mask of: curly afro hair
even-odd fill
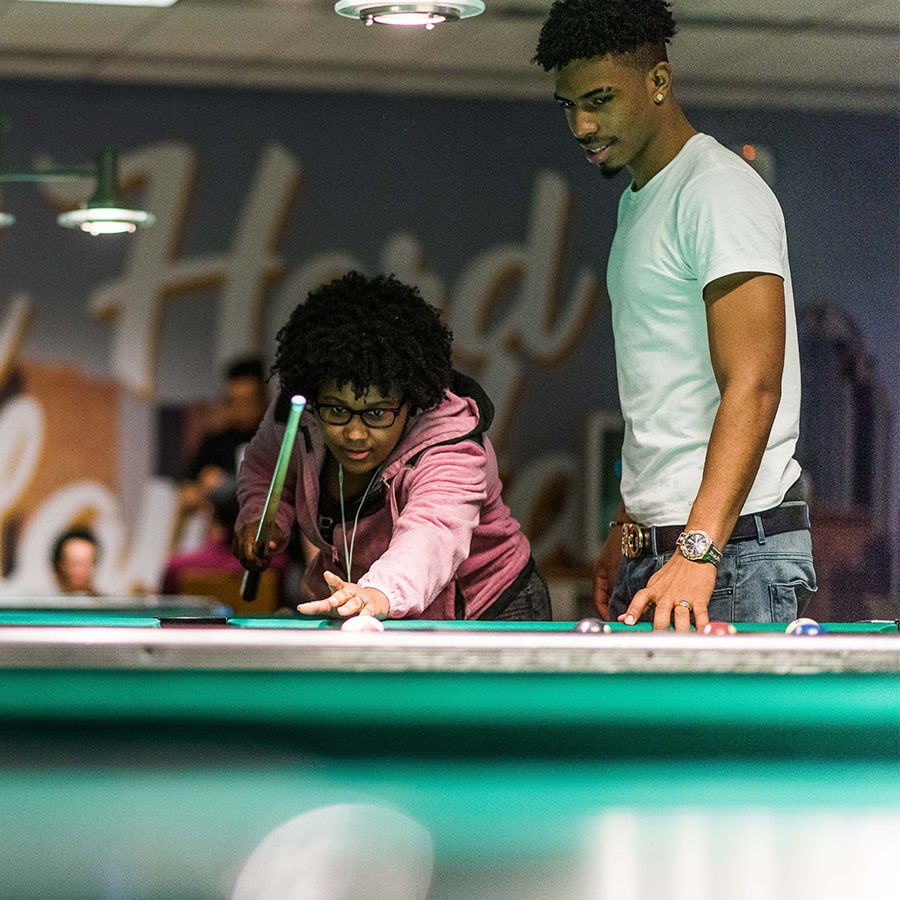
[[[442,321],[438,310],[424,300],[417,289],[389,276],[368,277],[354,270],[310,292],[305,302],[298,305],[277,335],[277,350],[271,374],[278,376],[282,389],[314,399],[321,384],[334,380],[340,388],[349,384],[359,398],[372,386],[382,392],[400,391],[412,414],[432,408],[442,402],[451,383],[452,372],[451,357],[452,334]]]
[[[667,60],[666,45],[676,30],[669,3],[664,0],[555,0],[542,27],[533,61],[547,71],[564,67],[573,60],[618,55],[637,68],[650,68],[657,62]]]

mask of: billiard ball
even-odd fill
[[[826,633],[826,629],[818,623],[814,622],[805,622],[795,626],[788,634],[795,635],[817,635]]]
[[[738,633],[734,625],[728,622],[720,621],[710,621],[702,628],[702,633],[706,635],[732,635]]]
[[[785,629],[785,633],[790,634],[806,633],[811,634],[818,634],[824,632],[825,629],[815,620],[807,617],[802,617],[791,622]],[[813,626],[818,630],[808,631],[800,631],[806,626]]]
[[[597,618],[588,617],[580,620],[576,625],[574,630],[579,633],[610,633],[612,629],[610,628],[609,624]]]
[[[346,619],[341,626],[341,631],[366,632],[381,632],[385,630],[382,621],[375,617],[366,615],[356,615]]]

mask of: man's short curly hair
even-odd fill
[[[650,68],[657,62],[667,60],[666,45],[677,29],[667,0],[555,0],[542,27],[533,61],[547,71],[561,68],[574,60],[616,55],[637,68]]]
[[[373,386],[385,394],[398,389],[412,414],[436,406],[444,399],[452,377],[451,351],[453,334],[442,321],[440,312],[423,299],[417,288],[400,282],[393,275],[369,277],[353,270],[345,275],[310,292],[305,302],[298,305],[277,335],[277,349],[272,371],[286,392],[299,393],[314,401],[320,385],[333,379],[340,387],[350,385],[358,398]]]

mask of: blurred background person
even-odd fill
[[[181,511],[187,513],[199,510],[212,492],[229,488],[236,492],[236,474],[245,448],[256,432],[268,405],[268,395],[262,361],[259,357],[248,357],[234,361],[226,370],[223,402],[218,420],[204,436],[186,471],[186,477],[180,488]]]
[[[204,541],[194,549],[174,553],[168,561],[162,582],[162,593],[170,595],[210,596],[234,608],[236,612],[265,613],[273,612],[284,605],[286,571],[291,563],[290,555],[283,551],[275,554],[271,561],[271,573],[262,585],[256,604],[244,605],[240,599],[240,586],[243,579],[244,569],[232,551],[235,523],[239,510],[237,497],[233,485],[226,483],[210,494],[207,500],[212,510]]]
[[[51,560],[59,591],[68,594],[83,594],[95,596],[99,594],[94,585],[95,572],[100,550],[99,543],[91,529],[78,527],[66,530],[58,537],[53,546]]]

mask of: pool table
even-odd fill
[[[345,897],[438,900],[582,900],[894,898],[900,829],[900,638],[896,621],[832,624],[823,636],[788,636],[780,626],[740,626],[734,636],[663,633],[613,624],[611,634],[576,634],[573,623],[388,622],[384,633],[347,633],[327,622],[288,616],[218,619],[210,613],[162,624],[161,617],[131,612],[4,609],[0,615],[0,895],[18,898],[180,898]],[[293,879],[305,889],[290,894],[278,878]]]
[[[213,598],[187,595],[154,594],[102,595],[97,596],[78,593],[66,594],[0,594],[0,613],[40,613],[52,615],[70,613],[109,613],[147,617],[174,616],[230,616],[233,611],[231,607]]]

